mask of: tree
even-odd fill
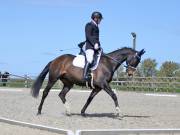
[[[156,70],[157,63],[155,59],[148,58],[148,59],[143,60],[138,69],[138,75],[146,77],[149,77],[156,76],[157,68]]]
[[[159,75],[160,76],[172,77],[175,76],[175,75],[180,67],[178,63],[171,61],[167,61],[163,63],[160,68]]]
[[[173,72],[175,77],[180,77],[180,69],[179,67],[179,69],[178,69]],[[180,67],[180,64],[179,66]]]

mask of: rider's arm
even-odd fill
[[[86,38],[90,43],[94,48],[94,44],[97,42],[94,38],[91,33],[93,28],[92,27],[89,23],[87,24],[86,25],[85,30],[86,36]]]

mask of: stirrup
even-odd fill
[[[92,77],[88,75],[82,79],[84,79],[84,81],[89,82],[90,81]]]

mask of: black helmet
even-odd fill
[[[91,18],[92,19],[96,18],[103,19],[103,17],[101,13],[97,11],[96,11],[92,13]]]

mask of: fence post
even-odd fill
[[[25,81],[25,88],[28,88],[28,79],[27,75],[24,75]]]

